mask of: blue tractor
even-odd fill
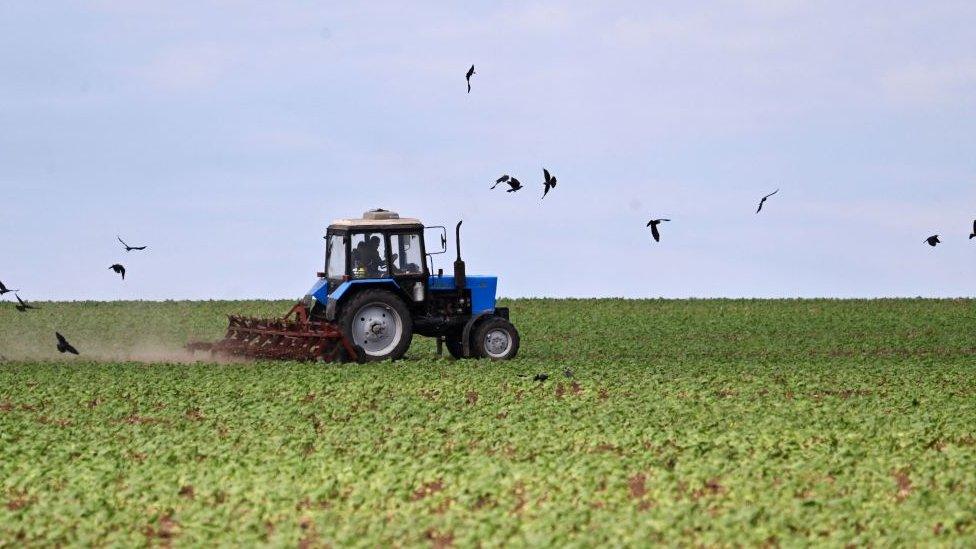
[[[362,218],[336,220],[327,228],[325,268],[305,297],[283,318],[267,319],[231,316],[226,339],[216,343],[190,343],[187,348],[223,354],[261,358],[305,360],[354,360],[362,362],[401,358],[407,351],[415,334],[437,338],[438,353],[444,345],[455,358],[511,359],[517,355],[520,343],[518,332],[509,319],[509,309],[496,306],[497,277],[467,275],[460,251],[460,222],[456,226],[457,254],[452,276],[433,272],[432,256],[446,252],[446,227],[425,227],[418,219],[402,218],[395,212],[378,209],[366,212]],[[440,237],[435,251],[427,250],[424,234],[431,231]]]

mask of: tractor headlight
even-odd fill
[[[413,289],[413,297],[414,301],[420,302],[424,300],[424,286],[422,282],[416,282]]]

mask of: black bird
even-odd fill
[[[124,266],[120,264],[114,264],[109,267],[109,269],[114,271],[119,274],[121,274],[122,279],[124,280],[126,270]]]
[[[15,297],[17,298],[18,304],[14,307],[20,312],[25,312],[29,309],[37,309],[37,307],[32,306],[27,302],[23,300],[15,293]]]
[[[494,189],[499,184],[508,182],[510,178],[507,174],[503,174],[502,176],[497,179],[495,183],[490,189]]]
[[[120,243],[122,243],[125,248],[127,252],[134,250],[140,251],[146,249],[147,246],[130,246],[127,244],[117,235],[117,239],[118,239]]]
[[[761,210],[763,206],[763,205],[768,198],[777,193],[778,193],[779,189],[776,189],[775,191],[764,196],[759,203],[758,207],[756,211],[757,215]]]
[[[941,242],[939,239],[939,235],[932,235],[924,240],[924,242],[927,242],[930,246],[934,247]]]
[[[548,374],[544,373],[539,373],[534,376],[533,380],[539,382],[543,382],[547,380],[548,378]]]
[[[556,186],[557,182],[556,177],[552,177],[548,171],[544,167],[544,193],[542,198],[544,198],[549,191]]]
[[[973,223],[973,232],[969,235],[969,239],[974,239],[972,238],[976,237],[976,220],[974,220]]]
[[[467,92],[470,93],[471,89],[470,80],[471,76],[475,74],[475,69],[474,65],[472,65],[466,74],[467,88]]]
[[[79,353],[60,333],[56,332],[56,336],[58,341],[57,346],[58,351],[62,354],[66,352],[73,354],[78,355]]]
[[[658,230],[658,225],[662,222],[669,222],[671,219],[652,219],[648,221],[646,226],[651,228],[652,238],[653,236],[654,240],[659,242],[660,238],[660,234]]]
[[[523,187],[519,180],[514,177],[510,177],[507,183],[511,188],[505,192],[515,192],[519,190]]]
[[[9,292],[15,292],[19,290],[14,290],[8,289],[0,280],[0,295],[2,295]]]
[[[571,369],[568,369],[564,370],[564,375],[568,378],[573,378],[574,374],[572,370]]]

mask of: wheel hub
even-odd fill
[[[381,356],[389,353],[398,345],[402,336],[402,325],[400,317],[395,310],[383,303],[372,303],[364,306],[357,311],[352,328],[354,342],[365,350],[367,354],[374,356]]]
[[[502,357],[507,353],[511,346],[511,339],[508,333],[499,329],[490,331],[485,337],[485,349],[488,354],[493,357]]]

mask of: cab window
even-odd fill
[[[345,237],[342,235],[330,235],[327,240],[326,255],[326,275],[328,279],[335,280],[341,280],[346,274],[346,256]]]
[[[420,235],[415,233],[413,234],[394,234],[390,236],[390,242],[393,274],[397,275],[422,274],[423,259],[421,251]]]
[[[352,278],[378,278],[388,276],[388,268],[386,260],[386,251],[384,235],[378,232],[353,233],[350,243],[351,247],[352,273]]]

